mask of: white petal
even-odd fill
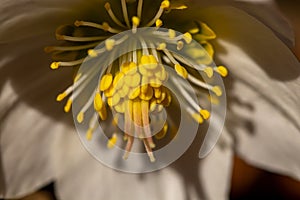
[[[231,147],[232,141],[231,143],[231,138],[228,134],[226,130],[224,130],[217,144],[209,155],[202,161],[202,165],[199,170],[200,174],[200,179],[201,177],[203,187],[206,194],[206,199],[212,199],[212,200],[216,199],[220,200],[225,199],[229,199],[230,188],[231,180],[233,155],[233,151]]]
[[[300,93],[298,92],[300,88],[300,67],[299,63],[295,57],[283,43],[267,28],[250,17],[235,9],[219,10],[215,16],[211,16],[206,19],[216,32],[220,39],[216,50],[219,60],[228,67],[233,79],[233,84],[232,93],[228,87],[230,97],[235,97],[235,101],[229,102],[230,109],[236,106],[243,107],[243,110],[234,109],[236,117],[232,119],[232,123],[236,124],[241,123],[246,125],[252,122],[253,136],[242,134],[246,132],[239,129],[235,136],[238,152],[249,162],[265,169],[292,176],[296,178],[300,178],[300,162],[298,154],[300,144],[300,115],[299,111],[300,105]],[[246,115],[246,124],[239,115],[242,114]]]
[[[63,153],[60,162],[57,163],[60,173],[55,186],[59,199],[71,199],[75,200],[88,199],[94,200],[95,199],[148,199],[181,200],[189,198],[192,199],[227,199],[231,172],[231,164],[232,152],[230,148],[224,149],[217,147],[210,156],[201,162],[198,158],[198,152],[200,147],[198,143],[188,150],[184,156],[170,166],[159,171],[140,175],[121,173],[104,166],[93,158],[82,146],[75,134],[73,135],[64,135],[57,145],[58,149]]]
[[[53,33],[58,26],[64,24],[71,24],[77,19],[81,19],[83,15],[90,14],[85,10],[92,5],[95,7],[99,6],[99,2],[95,3],[95,1],[89,1],[89,2],[80,0],[70,1],[72,0],[56,1],[42,0],[38,1],[34,0],[32,1],[24,0],[16,1],[2,0],[1,4],[0,13],[1,13],[0,20],[1,27],[0,34],[0,44],[7,43],[18,40],[29,38],[43,34],[48,34],[49,37],[53,37]]]
[[[54,144],[57,133],[66,131],[65,126],[60,123],[56,123],[54,119],[47,117],[42,113],[19,100],[12,87],[9,81],[3,87],[0,100],[1,104],[1,155],[3,168],[1,172],[4,176],[4,180],[5,184],[4,189],[6,198],[10,198],[21,197],[34,191],[53,180],[54,171],[53,158]],[[3,105],[9,106],[4,108]]]

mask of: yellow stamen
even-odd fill
[[[223,66],[217,66],[219,67],[215,68],[215,71],[221,75],[222,77],[226,77],[228,74],[228,70]]]
[[[190,44],[192,41],[192,35],[188,32],[187,32],[183,35],[183,39],[187,42],[185,43]]]
[[[67,113],[70,111],[72,103],[72,100],[70,99],[69,98],[64,108],[64,111]]]
[[[90,57],[94,57],[93,58],[98,56],[98,55],[97,51],[93,50],[94,49],[90,49],[88,50],[88,54]]]
[[[202,116],[196,113],[194,113],[195,114],[192,114],[193,119],[194,117],[194,121],[195,119],[197,123],[198,122],[200,124],[204,123],[203,122],[203,118],[201,117]]]
[[[176,37],[176,33],[173,29],[169,29],[168,34],[169,32],[169,37],[170,39],[174,39]]]
[[[179,64],[175,64],[175,70],[177,73],[179,75],[185,79],[188,77],[188,73],[184,67]]]
[[[155,23],[157,28],[161,27],[163,24],[162,20],[158,19],[157,19]]]
[[[107,144],[107,148],[111,149],[116,145],[117,141],[118,137],[117,139],[117,135],[115,132],[110,139],[109,139]]]
[[[211,78],[213,75],[213,68],[209,67],[205,67],[207,68],[204,68],[204,71],[209,78]]]
[[[162,2],[160,7],[163,9],[168,9],[170,6],[170,2],[167,0],[165,0]]]
[[[107,39],[106,41],[105,39],[105,44],[107,51],[111,51],[113,48],[115,44],[115,40],[113,39]]]
[[[96,111],[100,111],[103,107],[104,106],[102,98],[100,94],[101,93],[96,93],[94,99],[94,108]]]
[[[82,123],[84,119],[84,113],[83,112],[79,112],[79,114],[77,116],[77,121],[80,123]]]
[[[210,117],[210,112],[207,110],[201,109],[200,112],[201,116],[206,120]]]
[[[67,95],[66,91],[65,93],[64,91],[63,93],[59,94],[56,99],[56,101],[62,101]]]
[[[101,78],[100,85],[100,91],[104,91],[108,89],[111,85],[113,80],[113,78],[112,74],[106,74]]]
[[[214,86],[213,88],[212,86],[212,90],[217,96],[221,96],[222,95],[222,91],[220,87],[218,86]]]
[[[60,62],[53,62],[50,66],[51,69],[58,69],[60,65]]]

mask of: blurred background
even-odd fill
[[[234,163],[234,168],[232,178],[232,184],[230,196],[230,200],[246,200],[261,199],[284,200],[300,200],[300,182],[297,181],[290,178],[267,172],[257,168],[251,166],[246,163],[237,156],[235,156]],[[296,37],[296,44],[293,50],[298,58],[300,59],[300,0],[276,0],[280,8],[284,14],[289,20],[294,29]],[[54,193],[53,185],[51,184],[37,192],[29,196],[20,200],[56,200]]]

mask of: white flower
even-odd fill
[[[48,67],[50,60],[43,52],[44,47],[55,42],[52,34],[57,26],[65,23],[69,24],[78,19],[98,19],[102,14],[98,12],[100,2],[63,1],[22,1],[16,2],[3,0],[0,10],[2,28],[0,32],[1,57],[0,66],[1,93],[0,100],[1,133],[0,196],[11,197],[21,197],[54,180],[57,194],[60,199],[180,199],[192,198],[217,199],[227,199],[230,185],[232,155],[235,150],[248,162],[262,168],[294,177],[300,180],[300,160],[296,153],[300,151],[300,124],[299,105],[300,72],[299,63],[290,51],[269,28],[244,12],[233,7],[212,7],[199,10],[193,7],[187,18],[204,21],[216,32],[218,36],[214,45],[218,61],[228,67],[231,75],[226,86],[229,97],[228,120],[219,144],[207,158],[200,160],[197,156],[199,145],[195,143],[185,155],[168,168],[152,173],[140,175],[123,174],[102,166],[83,149],[74,131],[70,116],[62,113],[62,106],[55,102],[56,94],[68,86],[71,80],[66,77],[72,77],[72,70],[50,71]],[[272,19],[262,16],[262,12],[256,12],[257,16],[264,19],[283,41],[292,41],[285,25],[278,23],[279,18]],[[245,4],[233,3],[239,7]]]

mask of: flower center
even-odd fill
[[[64,52],[77,52],[79,56],[84,51],[84,55],[73,61],[56,61],[51,64],[52,70],[60,67],[77,66],[84,62],[101,57],[106,51],[113,55],[119,48],[127,48],[128,38],[136,38],[130,45],[135,46],[137,42],[143,48],[129,51],[114,61],[105,69],[99,69],[99,67],[92,67],[82,73],[78,73],[74,80],[74,84],[70,86],[63,92],[57,96],[57,102],[69,97],[64,108],[65,112],[69,112],[75,99],[79,97],[89,84],[92,78],[103,72],[100,78],[99,85],[81,108],[77,115],[77,121],[81,123],[89,119],[89,127],[86,134],[87,140],[91,140],[99,120],[107,120],[108,113],[107,109],[115,113],[116,118],[121,115],[124,120],[123,134],[126,142],[124,159],[127,159],[132,148],[135,136],[142,140],[151,161],[155,161],[153,150],[155,146],[153,134],[157,140],[165,136],[168,130],[168,125],[166,121],[159,133],[153,133],[150,126],[150,113],[158,113],[164,108],[170,105],[172,98],[172,93],[164,84],[168,79],[185,101],[186,110],[195,121],[200,124],[210,117],[210,112],[200,106],[196,100],[192,99],[181,80],[187,80],[199,91],[199,87],[212,92],[215,97],[222,96],[222,91],[219,86],[206,83],[194,72],[199,71],[209,78],[213,77],[215,71],[223,77],[227,76],[227,69],[222,66],[215,67],[211,65],[214,51],[212,45],[207,41],[216,37],[213,31],[204,23],[195,23],[194,27],[183,34],[178,33],[172,29],[161,29],[163,22],[161,18],[164,13],[173,9],[187,9],[186,5],[173,5],[167,0],[162,1],[156,14],[150,20],[142,19],[143,0],[139,0],[136,4],[136,12],[130,19],[126,0],[121,0],[122,20],[117,17],[108,2],[104,6],[111,20],[117,27],[112,27],[108,22],[98,23],[83,21],[75,21],[75,27],[93,29],[101,31],[98,36],[77,36],[73,34],[63,34],[60,28],[57,32],[57,39],[78,44],[74,46],[58,46],[46,47],[46,52],[53,52],[57,54]],[[108,149],[113,147],[117,144],[118,133],[113,133],[107,144]],[[112,39],[111,36],[130,29],[132,34],[123,36],[117,39]],[[92,107],[96,113],[86,120],[85,113]],[[165,66],[169,66],[177,73],[177,77],[169,75]],[[172,51],[172,47],[196,59],[186,57]],[[193,38],[205,48],[197,49],[192,43]],[[154,27],[143,33],[139,33],[139,27]],[[98,44],[103,41],[105,45],[99,48]]]

